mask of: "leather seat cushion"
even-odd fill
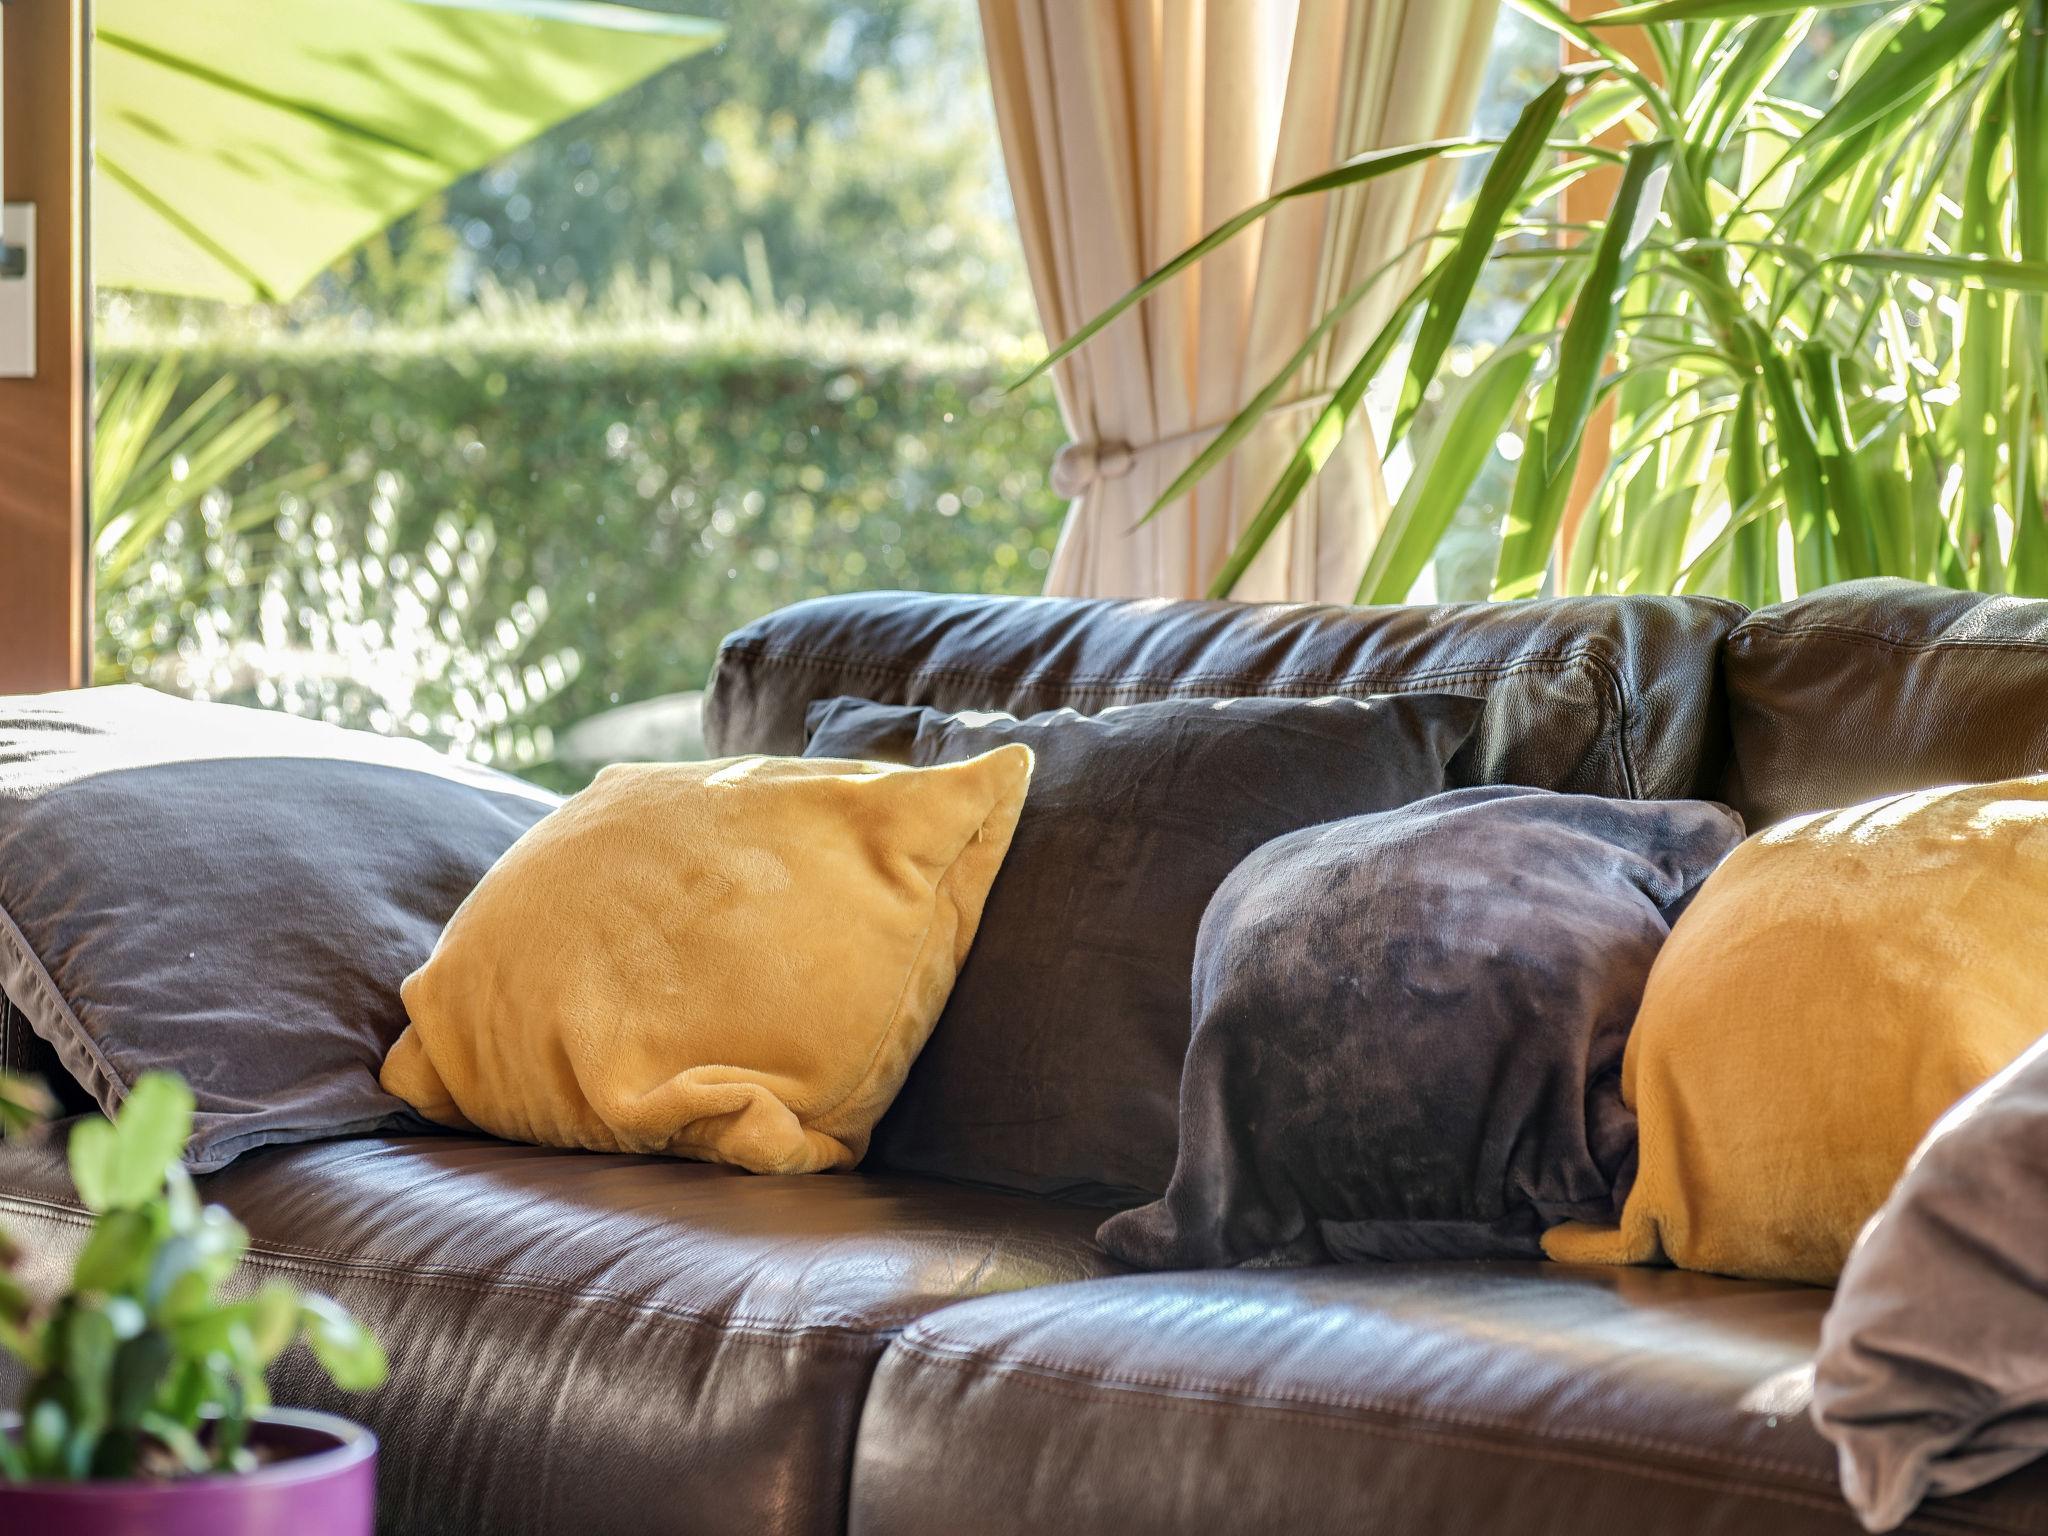
[[[1852,1536],[1859,1529],[1837,1490],[1831,1453],[1805,1415],[1810,1363],[1828,1291],[1655,1270],[1619,1271],[1498,1262],[1135,1276],[967,1303],[918,1321],[889,1347],[876,1376],[856,1451],[851,1531],[863,1536],[1115,1531],[1120,1536],[1281,1531],[1376,1536],[1480,1532],[1539,1536],[1639,1530],[1665,1536]],[[2048,1465],[1923,1513],[1907,1530],[2019,1533],[2048,1527]]]
[[[343,1397],[300,1354],[275,1383],[280,1402],[346,1413],[380,1435],[380,1533],[468,1532],[822,1533],[843,1530],[852,1441],[873,1366],[892,1336],[920,1315],[965,1297],[1115,1272],[1091,1240],[1101,1213],[920,1180],[850,1174],[776,1180],[686,1161],[550,1151],[459,1137],[340,1141],[250,1154],[200,1186],[252,1229],[247,1285],[275,1276],[334,1295],[379,1334],[394,1362],[391,1382],[372,1396]],[[31,1291],[44,1296],[63,1282],[86,1228],[54,1151],[0,1146],[0,1221],[26,1248]]]

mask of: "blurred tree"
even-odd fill
[[[601,289],[618,272],[671,274],[679,286],[734,280],[783,305],[832,309],[868,325],[898,323],[936,333],[1036,330],[1008,206],[974,9],[962,0],[661,0],[650,8],[682,9],[729,23],[729,41],[690,69],[669,69],[452,188],[443,202],[402,223],[325,283],[312,308],[391,314],[462,308],[486,278],[545,299]]]

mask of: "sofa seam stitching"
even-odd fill
[[[905,1337],[896,1347],[962,1371],[976,1367],[1005,1369],[1044,1380],[1084,1386],[1090,1383],[1145,1394],[1160,1394],[1172,1402],[1188,1402],[1198,1392],[1230,1396],[1229,1386],[1149,1373],[1123,1372],[1113,1375],[1083,1374],[1037,1356],[1011,1352],[998,1357]],[[1470,1429],[1517,1433],[1514,1424],[1472,1415],[1414,1414],[1385,1399],[1269,1393],[1265,1402],[1243,1396],[1232,1397],[1232,1405],[1252,1410],[1372,1413]],[[1665,1441],[1613,1432],[1584,1432],[1580,1439],[1617,1448],[1683,1456],[1686,1448]],[[1816,1475],[1791,1463],[1741,1456],[1720,1457],[1724,1463],[1816,1481]]]
[[[1795,626],[1783,626],[1766,622],[1747,621],[1730,633],[1731,644],[1752,635],[1767,635],[1778,639],[1828,638],[1876,649],[1920,653],[1942,650],[2009,650],[2033,653],[2048,651],[2048,641],[2019,638],[1982,638],[1943,636],[1920,639],[1895,638],[1836,624],[1818,623]]]
[[[1379,1409],[1377,1418],[1341,1413],[1331,1405],[1312,1402],[1256,1402],[1241,1398],[1226,1402],[1203,1401],[1187,1395],[1126,1389],[1148,1406],[1164,1411],[1221,1417],[1247,1412],[1285,1418],[1311,1418],[1335,1428],[1393,1437],[1426,1438],[1490,1453],[1519,1454],[1534,1460],[1585,1465],[1613,1471],[1618,1463],[1594,1445],[1547,1444],[1533,1437],[1503,1441],[1464,1434],[1460,1430],[1493,1429],[1512,1436],[1512,1427]],[[1005,1372],[1020,1385],[1074,1401],[1102,1402],[1102,1394],[1085,1389],[1089,1380],[1111,1385],[1107,1378],[1051,1377],[1030,1368],[1013,1368]],[[1671,1480],[1710,1481],[1715,1468],[1619,1462],[1625,1469]],[[1753,1488],[1756,1493],[1812,1507],[1840,1508],[1837,1500],[1793,1488]],[[899,1339],[894,1347],[923,1357],[932,1365],[966,1373],[980,1361],[932,1355],[920,1347]],[[1737,1461],[1731,1464],[1762,1472],[1785,1470],[1825,1488],[1826,1482],[1796,1470]],[[1655,1451],[1682,1457],[1686,1452],[1656,1445],[1620,1446],[1614,1447]]]
[[[743,642],[728,645],[720,654],[767,664],[821,664],[845,670],[906,678],[935,676],[1024,687],[1047,687],[1075,691],[1166,690],[1191,684],[1244,684],[1242,672],[1213,670],[1162,675],[1154,673],[1118,673],[1062,675],[1007,668],[996,669],[950,662],[906,662],[798,647],[773,649]],[[1388,686],[1405,681],[1496,680],[1524,670],[1560,671],[1581,661],[1603,661],[1592,647],[1581,646],[1569,650],[1536,652],[1501,662],[1357,674],[1321,672],[1287,675],[1256,685],[1262,690],[1284,691],[1315,686]]]
[[[475,1295],[502,1293],[555,1298],[596,1311],[651,1315],[695,1329],[756,1339],[824,1342],[835,1339],[848,1346],[876,1338],[886,1342],[899,1335],[910,1320],[871,1327],[847,1320],[788,1325],[745,1319],[726,1321],[713,1315],[630,1298],[614,1292],[586,1288],[570,1289],[522,1271],[487,1272],[467,1267],[430,1265],[410,1266],[322,1249],[253,1240],[248,1250],[249,1260],[302,1272],[320,1273],[320,1261],[400,1285],[453,1290]],[[27,1207],[18,1213],[88,1228],[93,1224],[86,1212],[13,1189],[0,1188],[0,1204]]]
[[[1142,1399],[1154,1409],[1216,1417],[1247,1411],[1296,1418],[1314,1418],[1334,1428],[1387,1438],[1437,1442],[1489,1454],[1518,1456],[1532,1461],[1585,1467],[1600,1472],[1618,1472],[1691,1487],[1726,1488],[1714,1475],[1716,1466],[1620,1461],[1597,1450],[1545,1444],[1532,1438],[1503,1441],[1458,1434],[1456,1423],[1417,1415],[1395,1416],[1377,1420],[1343,1416],[1331,1411],[1257,1404],[1241,1400],[1228,1404],[1197,1401],[1184,1397],[1148,1395]],[[1741,1487],[1742,1495],[1837,1514],[1846,1508],[1838,1494],[1814,1494],[1800,1488],[1750,1484]],[[1999,1536],[2029,1536],[2026,1528],[2002,1523],[1958,1522],[1939,1514],[1921,1515],[1916,1530],[1995,1533]],[[1076,1389],[1081,1384],[1047,1379],[1028,1372],[1016,1372],[1019,1384],[1072,1400],[1101,1402],[1100,1394]],[[963,1371],[976,1362],[930,1355],[922,1348],[900,1340],[893,1347],[920,1354],[935,1365]],[[1758,1465],[1751,1470],[1770,1471],[1771,1467]]]
[[[1016,669],[991,669],[956,663],[909,663],[802,648],[773,649],[743,642],[726,646],[719,658],[744,658],[758,665],[822,665],[857,675],[883,676],[905,683],[928,677],[1022,689],[1051,689],[1062,695],[1156,693],[1169,697],[1210,685],[1230,686],[1242,696],[1312,695],[1344,688],[1374,690],[1398,697],[1462,682],[1498,683],[1525,672],[1561,674],[1582,665],[1600,681],[1615,717],[1613,749],[1628,799],[1643,798],[1632,735],[1638,711],[1613,662],[1597,646],[1581,645],[1565,650],[1532,653],[1496,663],[1409,669],[1397,672],[1292,674],[1249,683],[1240,672],[1214,671],[1156,674],[1087,674],[1064,677]],[[1593,733],[1596,742],[1606,735],[1604,728]]]

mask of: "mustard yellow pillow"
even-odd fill
[[[921,769],[827,760],[748,758],[699,764],[615,767],[531,829],[492,867],[450,920],[430,958],[401,988],[410,1023],[382,1065],[382,1085],[436,1123],[533,1143],[698,1158],[762,1172],[806,1173],[855,1164],[939,1015],[974,933],[1023,804],[1034,761],[1029,748],[1013,744],[959,764]]]
[[[1545,1234],[1546,1252],[1564,1262],[1672,1264],[1747,1277],[1833,1283],[1862,1225],[1880,1207],[1923,1135],[1950,1106],[2012,1061],[2048,1027],[2048,777],[1915,793],[1803,818],[1752,836],[1706,882],[1655,961],[1623,1063],[1623,1097],[1639,1117],[1640,1165],[1617,1229],[1568,1224]]]

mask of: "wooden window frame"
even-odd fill
[[[88,208],[89,0],[6,0],[0,7],[0,26],[4,26],[5,202],[36,205],[37,373],[29,379],[0,379],[0,693],[37,692],[84,685],[90,678],[92,650],[91,560],[89,551],[91,394]]]

